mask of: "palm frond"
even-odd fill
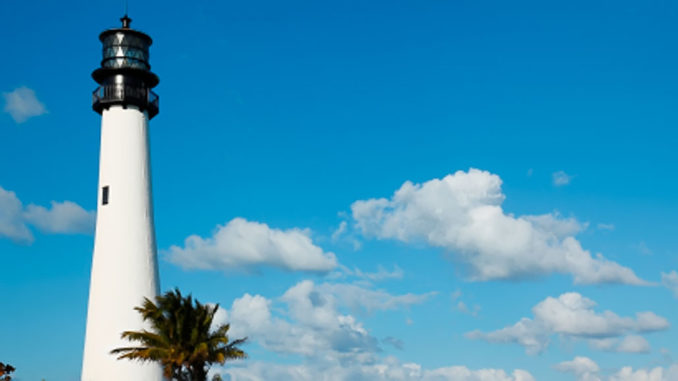
[[[120,336],[126,340],[140,345],[117,348],[110,353],[118,355],[118,359],[141,361],[155,361],[162,365],[164,377],[177,381],[186,380],[205,381],[208,367],[214,363],[222,364],[228,360],[246,358],[247,354],[238,347],[245,343],[247,338],[230,341],[228,334],[230,324],[221,325],[215,330],[211,329],[219,305],[205,305],[194,299],[191,295],[183,296],[177,288],[156,298],[155,302],[147,298],[135,310],[139,312],[144,320],[150,322],[151,330],[126,331]]]

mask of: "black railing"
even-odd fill
[[[122,84],[113,84],[98,87],[93,93],[92,104],[93,109],[101,114],[103,110],[113,105],[124,105],[122,106],[133,105],[138,107],[142,110],[148,111],[149,120],[159,113],[159,98],[157,94],[145,87],[134,86]]]

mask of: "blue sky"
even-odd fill
[[[233,333],[250,336],[249,359],[221,370],[233,381],[277,379],[304,380],[330,374],[337,380],[626,380],[677,380],[678,268],[678,164],[674,148],[678,142],[677,5],[670,2],[410,1],[277,2],[258,0],[246,2],[129,1],[133,26],[152,35],[151,64],[159,76],[160,114],[150,123],[155,212],[162,290],[178,287],[205,302],[221,303],[220,318],[233,324]],[[14,364],[18,380],[79,380],[84,335],[96,196],[100,117],[90,109],[90,92],[97,86],[88,74],[100,63],[99,32],[118,25],[122,3],[97,1],[1,2],[2,34],[0,140],[0,282],[0,360]],[[192,235],[198,244],[187,248],[185,240]]]

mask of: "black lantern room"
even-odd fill
[[[93,72],[92,76],[100,86],[93,92],[93,109],[100,114],[111,105],[134,106],[148,113],[149,120],[159,113],[159,98],[151,89],[155,87],[159,81],[158,77],[150,71],[151,67],[149,63],[149,48],[152,43],[152,39],[144,33],[130,28],[131,19],[126,15],[121,19],[123,27],[104,31],[100,34],[99,38],[103,45],[103,57],[100,67]]]

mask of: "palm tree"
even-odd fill
[[[9,374],[15,371],[15,368],[8,364],[3,364],[5,363],[0,362],[0,381],[11,381],[12,379],[11,375]]]
[[[122,332],[122,338],[140,344],[136,347],[124,347],[115,349],[110,353],[119,355],[118,359],[159,362],[163,369],[165,379],[177,381],[206,381],[208,368],[214,363],[223,364],[226,360],[246,358],[246,353],[237,346],[245,342],[246,338],[230,341],[228,336],[229,324],[221,325],[214,330],[210,328],[219,305],[203,305],[189,295],[183,298],[178,288],[156,298],[157,305],[146,297],[142,306],[134,308],[142,315],[144,321],[150,322],[152,330],[132,331]]]

